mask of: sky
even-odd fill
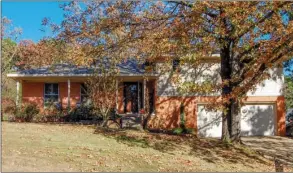
[[[22,28],[22,34],[20,39],[28,39],[36,42],[45,36],[49,36],[51,33],[48,31],[44,32],[40,30],[42,27],[41,22],[42,24],[42,19],[46,17],[50,18],[53,22],[58,23],[62,22],[63,15],[63,11],[59,8],[59,4],[62,4],[62,2],[45,1],[41,2],[35,1],[27,2],[7,1],[3,2],[2,0],[2,17],[6,17],[13,21],[13,26]]]

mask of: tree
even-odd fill
[[[282,19],[292,7],[292,2],[197,2],[193,3],[185,2],[175,2],[160,6],[156,5],[146,18],[150,21],[158,23],[168,20],[157,33],[153,28],[147,37],[148,44],[144,43],[144,45],[150,45],[151,49],[161,53],[173,52],[178,57],[196,59],[201,56],[215,52],[219,52],[221,59],[221,75],[222,83],[214,88],[221,91],[222,101],[215,103],[223,105],[223,129],[222,136],[223,140],[231,140],[240,141],[240,135],[239,123],[240,119],[240,105],[247,92],[254,89],[259,82],[269,77],[267,71],[269,68],[276,67],[292,56],[292,21]],[[163,40],[159,45],[152,43],[155,39],[159,40]]]
[[[45,38],[36,43],[30,40],[23,40],[18,44],[19,48],[18,54],[17,54],[19,58],[16,64],[19,68],[24,69],[39,67],[46,65],[49,65],[56,64],[64,62],[78,64],[82,64],[84,63],[79,61],[81,60],[80,56],[84,56],[80,50],[81,49],[76,46],[75,46],[68,44],[61,40],[57,40],[53,38]]]
[[[208,56],[215,52],[219,52],[221,60],[221,82],[212,89],[221,92],[221,99],[211,103],[217,108],[221,108],[223,112],[223,118],[222,140],[227,141],[240,141],[240,106],[248,91],[254,89],[259,82],[269,77],[268,70],[281,64],[292,56],[293,21],[286,17],[292,10],[292,2],[191,2],[187,1],[145,2],[132,2],[118,1],[116,2],[89,2],[83,9],[75,2],[68,3],[63,6],[66,14],[61,26],[51,25],[55,30],[57,27],[59,33],[58,38],[80,45],[85,45],[90,47],[89,53],[95,57],[116,57],[126,58],[132,56],[140,58],[156,59],[165,56],[167,60],[180,59],[192,64],[196,67],[203,56]],[[194,91],[201,86],[197,85],[187,87]],[[203,87],[211,86],[204,83]]]
[[[18,54],[18,46],[16,42],[18,39],[21,33],[21,29],[13,27],[12,22],[12,21],[5,17],[3,17],[2,20],[2,29],[1,33],[2,47],[1,56],[2,54],[1,71],[1,88],[3,98],[15,99],[16,93],[15,81],[6,77],[7,73],[8,73],[13,70],[13,68],[18,59],[17,52]]]
[[[86,84],[88,92],[89,97],[91,100],[95,111],[102,116],[103,120],[102,124],[100,125],[103,127],[107,127],[107,123],[111,115],[112,111],[115,107],[116,101],[116,94],[118,83],[118,81],[117,76],[118,72],[116,68],[116,64],[108,60],[97,62],[96,62],[94,66],[93,67],[93,73],[91,77],[87,80]]]
[[[286,110],[291,109],[293,108],[293,81],[292,76],[286,76],[285,79],[285,91],[284,93],[286,101]]]
[[[2,94],[4,98],[8,98],[12,99],[16,98],[16,90],[15,83],[14,81],[9,79],[6,77],[7,73],[11,71],[13,66],[14,66],[16,61],[15,62],[17,48],[17,44],[13,41],[10,39],[4,39],[2,42],[2,66],[1,70],[2,76],[1,74],[2,79],[2,83],[1,88],[2,86]]]
[[[18,38],[21,33],[21,29],[13,27],[12,22],[12,21],[5,17],[2,18],[1,37],[2,44],[1,47],[1,89],[2,93],[1,96],[3,101],[3,105],[1,105],[1,119],[3,119],[3,110],[7,112],[8,107],[11,106],[15,106],[14,101],[16,97],[16,92],[15,81],[7,78],[6,74],[12,70],[17,60],[17,56],[18,46],[16,42]],[[9,103],[13,104],[14,105],[9,105]]]

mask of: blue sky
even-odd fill
[[[52,2],[47,1],[43,2],[31,1],[33,2],[8,2],[10,1],[3,2],[2,0],[2,17],[6,16],[8,18],[12,20],[15,27],[19,27],[22,28],[23,32],[21,36],[21,39],[27,39],[32,40],[36,42],[45,36],[49,36],[51,32],[45,31],[47,32],[39,31],[42,27],[41,23],[43,18],[46,17],[50,17],[53,22],[60,23],[63,17],[63,13],[62,9],[59,8],[59,4],[61,4],[65,2],[50,1]]]

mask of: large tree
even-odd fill
[[[2,20],[1,41],[2,39],[1,56],[1,89],[3,98],[15,99],[16,91],[15,83],[12,79],[8,79],[6,76],[13,68],[18,60],[18,56],[17,55],[19,50],[18,47],[17,42],[21,33],[21,29],[13,26],[12,21],[5,17],[3,17]]]
[[[151,59],[166,57],[167,60],[179,58],[197,66],[201,57],[210,55],[217,51],[220,55],[221,67],[220,75],[222,81],[212,90],[221,92],[221,99],[212,103],[215,107],[223,109],[223,120],[222,139],[240,141],[239,123],[240,119],[240,105],[249,90],[253,90],[258,83],[269,77],[268,68],[277,67],[292,56],[293,23],[287,12],[292,12],[292,2],[192,2],[188,1],[142,2],[115,1],[117,2],[90,2],[81,7],[77,2],[66,3],[63,7],[65,14],[61,26],[51,24],[52,28],[59,32],[58,38],[74,44],[86,47],[86,53],[92,57],[117,57],[126,58],[132,56]],[[193,91],[200,87],[197,85],[187,87]]]

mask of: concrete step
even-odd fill
[[[137,128],[141,129],[142,127],[142,116],[138,114],[131,114],[127,115],[123,115],[121,118],[121,124],[122,128]]]

